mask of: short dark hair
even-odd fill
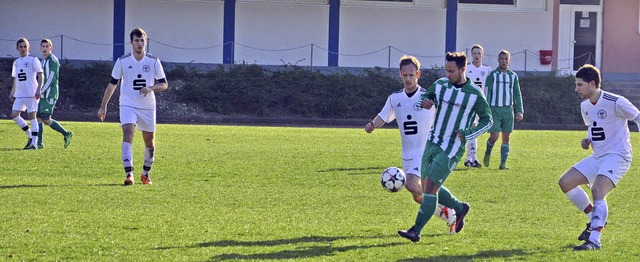
[[[29,41],[25,38],[23,37],[19,39],[18,39],[16,43],[16,47],[17,47],[22,43],[27,43],[25,44],[29,45]]]
[[[416,57],[407,55],[403,55],[400,59],[400,68],[401,70],[403,66],[410,65],[414,65],[416,69],[416,70],[420,70],[420,63]]]
[[[576,78],[580,78],[586,82],[595,81],[596,88],[600,88],[601,81],[601,77],[600,70],[596,67],[590,64],[586,64],[581,67],[578,70],[575,76]]]
[[[503,49],[503,50],[500,51],[498,55],[499,56],[503,54],[505,54],[509,56],[510,58],[511,56],[511,55],[509,51]]]
[[[130,41],[133,41],[134,36],[136,36],[142,38],[143,36],[147,37],[147,33],[141,28],[134,28],[130,33]]]
[[[52,42],[51,40],[47,38],[43,38],[40,43],[40,44],[47,43],[51,46],[53,46]]]
[[[463,52],[447,52],[445,57],[447,62],[449,62],[454,61],[459,69],[460,69],[466,66],[467,62],[467,58],[465,53]]]

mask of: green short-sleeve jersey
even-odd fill
[[[426,99],[433,100],[437,109],[434,123],[430,134],[428,140],[441,147],[450,159],[458,154],[463,154],[465,149],[466,140],[472,140],[488,130],[492,124],[492,120],[490,108],[481,89],[466,77],[466,83],[461,86],[456,86],[449,82],[448,78],[441,78],[432,84],[428,90],[421,96],[421,100]],[[460,131],[464,137],[464,141],[457,137],[456,129]],[[479,118],[479,122],[477,126],[473,127],[473,123],[477,115]]]

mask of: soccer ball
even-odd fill
[[[406,180],[406,176],[402,170],[396,167],[389,167],[384,170],[381,177],[381,184],[383,188],[390,192],[396,192],[403,188]]]

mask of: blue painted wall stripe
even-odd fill
[[[234,64],[234,53],[235,31],[235,14],[236,0],[224,0],[224,14],[223,37],[223,64]]]
[[[340,18],[340,0],[329,0],[329,24],[328,47],[329,51],[328,56],[328,66],[339,66],[339,55],[338,57],[339,49],[339,42],[340,34],[339,36]]]
[[[456,52],[457,30],[457,17],[458,5],[457,1],[447,1],[446,20],[446,35],[445,52]]]
[[[126,0],[114,0],[113,38],[113,61],[117,60],[120,57],[124,55],[125,31],[125,14]]]

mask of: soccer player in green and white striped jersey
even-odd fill
[[[498,138],[499,133],[502,132],[501,160],[499,169],[509,169],[506,164],[510,149],[509,145],[510,141],[510,135],[514,127],[514,112],[513,108],[515,104],[515,120],[521,121],[524,113],[521,92],[518,77],[516,73],[509,69],[510,59],[510,53],[505,50],[501,50],[498,57],[499,67],[488,75],[485,82],[485,91],[487,100],[491,107],[491,113],[493,117],[494,124],[489,131],[490,132],[483,161],[484,166],[489,168],[490,160],[490,155],[493,147]]]
[[[42,66],[44,73],[44,77],[43,86],[41,92],[40,100],[38,104],[38,114],[39,125],[38,142],[37,146],[39,149],[44,148],[43,138],[44,128],[44,123],[56,131],[63,135],[64,141],[64,148],[67,148],[71,142],[71,140],[73,133],[67,130],[55,120],[52,117],[53,111],[57,102],[59,93],[58,81],[60,64],[56,56],[52,52],[53,47],[50,39],[45,38],[41,40],[40,49],[43,53]]]
[[[423,200],[419,209],[414,226],[407,230],[398,231],[399,235],[414,242],[419,242],[421,231],[430,219],[438,203],[448,207],[453,207],[456,212],[456,233],[462,231],[464,224],[464,219],[470,208],[468,204],[457,200],[443,184],[465,153],[465,145],[468,140],[476,138],[490,128],[493,122],[489,107],[481,89],[465,76],[467,57],[463,52],[448,53],[446,55],[446,62],[445,66],[446,78],[442,78],[433,83],[425,94],[421,95],[421,107],[428,109],[435,105],[437,109],[434,123],[426,145],[421,168],[421,177],[423,181]],[[477,126],[473,127],[473,122],[478,115],[479,121]]]

